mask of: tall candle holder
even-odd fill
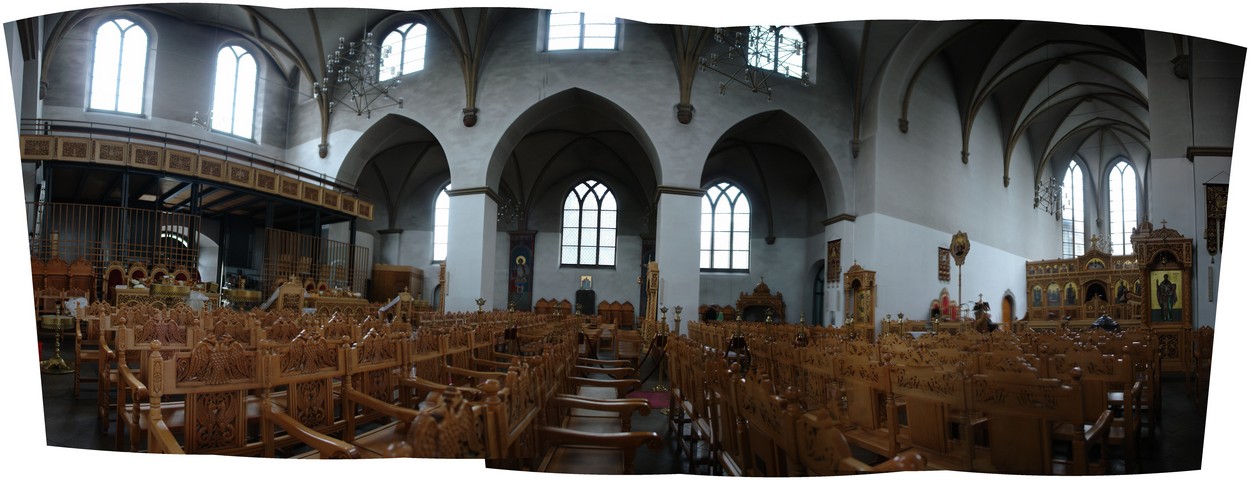
[[[667,342],[668,327],[666,315],[668,308],[664,306],[660,307],[661,316],[656,336],[654,340],[654,348],[660,348],[661,350],[657,356],[656,367],[659,371],[659,379],[656,386],[652,388],[652,392],[664,392],[670,390],[666,384],[665,373],[663,366],[666,355],[664,350]]]
[[[682,306],[679,305],[674,307],[675,316],[674,321],[674,332],[677,336],[681,334],[681,318]]]

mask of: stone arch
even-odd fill
[[[576,107],[586,107],[618,123],[633,136],[646,156],[653,170],[657,185],[662,183],[661,167],[654,143],[639,122],[629,113],[615,103],[595,93],[579,88],[571,88],[552,95],[534,104],[519,116],[502,134],[492,153],[487,166],[485,182],[487,186],[499,185],[506,165],[514,150],[527,134],[545,120]]]

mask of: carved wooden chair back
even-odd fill
[[[340,404],[342,396],[337,393],[337,385],[345,375],[346,367],[344,352],[346,346],[340,342],[329,342],[320,332],[304,330],[287,344],[263,342],[261,360],[263,396],[262,408],[278,411],[292,418],[303,426],[324,434],[338,434],[344,427],[343,409]],[[274,423],[268,415],[262,415],[261,434],[264,439],[266,457],[273,457],[278,449],[300,442],[288,432],[278,435]]]
[[[189,454],[206,453],[225,455],[252,456],[260,454],[264,448],[257,429],[260,401],[254,394],[261,389],[263,375],[258,351],[246,349],[229,336],[206,336],[190,350],[177,352],[170,358],[163,357],[159,349],[154,348],[147,358],[151,381],[148,385],[151,419],[168,419],[177,411],[186,427],[173,433],[181,433],[180,444],[182,450]],[[170,407],[165,410],[165,404],[177,398]]]

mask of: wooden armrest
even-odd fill
[[[595,367],[584,365],[575,365],[575,372],[579,374],[600,374],[609,376],[616,379],[634,377],[638,376],[637,370],[631,367],[627,368],[609,368]]]
[[[148,391],[146,387],[133,373],[127,366],[121,365],[118,369],[118,373],[119,383],[123,384],[135,392],[133,399],[136,401],[144,401],[148,400]]]
[[[478,358],[474,357],[471,361],[473,362],[475,366],[485,367],[493,369],[501,369],[505,370],[509,368],[512,364],[508,362],[503,362],[485,359]]]
[[[482,393],[479,389],[472,387],[453,386],[443,384],[419,377],[406,377],[400,379],[400,385],[404,387],[416,388],[421,394],[417,400],[423,400],[426,395],[432,392],[442,392],[449,388],[454,388],[460,392],[461,396],[470,401],[478,401],[481,397]]]
[[[872,473],[925,470],[928,461],[918,452],[908,451],[899,454],[889,460],[876,465],[870,465],[853,457],[847,457],[840,460],[836,470],[841,473]]]
[[[1086,429],[1084,436],[1087,444],[1100,443],[1106,438],[1113,419],[1111,410],[1104,410],[1100,416],[1091,428]]]
[[[318,451],[321,458],[360,458],[357,447],[341,440],[328,436],[306,426],[286,413],[279,407],[271,404],[269,409],[262,409],[263,416],[279,425],[286,433]]]
[[[402,422],[411,422],[417,415],[417,411],[412,409],[382,401],[349,388],[346,388],[343,394],[345,398],[355,403],[394,418]]]
[[[645,399],[607,399],[603,400],[571,395],[557,395],[552,401],[556,406],[617,413],[625,415],[631,415],[636,411],[645,416],[650,414],[651,406]],[[641,400],[640,402],[631,400]]]
[[[593,366],[597,365],[602,366],[606,366],[620,368],[626,368],[633,369],[632,362],[625,360],[599,359],[594,359],[583,357],[579,357],[576,361],[580,364],[588,366]]]
[[[622,396],[627,392],[641,385],[641,381],[637,379],[596,379],[581,377],[567,377],[570,384],[577,386],[585,386],[614,388],[618,391],[618,396]]]
[[[645,444],[651,451],[659,451],[662,446],[662,438],[657,432],[629,432],[589,433],[549,426],[539,426],[538,431],[541,438],[549,444],[572,445],[624,449],[635,449]]]
[[[185,454],[185,452],[173,434],[170,428],[160,416],[159,410],[150,412],[148,432],[148,453],[180,454]]]
[[[481,381],[493,379],[502,382],[506,377],[506,373],[490,371],[485,371],[473,370],[451,366],[446,366],[446,371],[451,374],[474,379]]]

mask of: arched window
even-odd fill
[[[596,180],[586,180],[575,186],[567,195],[563,208],[561,265],[590,265],[611,266],[615,265],[617,203],[613,194],[605,185]]]
[[[448,193],[449,185],[445,185],[439,192],[436,198],[434,209],[434,224],[433,235],[434,239],[432,260],[436,262],[445,260],[447,253],[449,222],[449,197]]]
[[[548,17],[548,27],[547,50],[606,49],[617,49],[617,41],[618,23],[616,17],[576,12],[559,12],[551,11]]]
[[[1074,258],[1084,254],[1085,247],[1084,226],[1084,187],[1083,174],[1077,162],[1073,159],[1068,167],[1062,183],[1063,208],[1062,213],[1062,252],[1064,258]]]
[[[790,77],[803,78],[803,66],[805,49],[803,40],[797,29],[792,27],[760,26],[752,26],[751,30],[749,50],[749,64],[754,67],[777,72]]]
[[[379,81],[385,81],[402,75],[406,75],[423,69],[426,50],[427,27],[420,23],[408,23],[398,27],[387,35],[383,40],[382,49],[384,54],[379,65]]]
[[[1137,205],[1137,188],[1135,170],[1127,161],[1120,160],[1110,171],[1108,184],[1109,200],[1109,233],[1111,237],[1112,255],[1123,255],[1131,252],[1131,238],[1132,231],[1137,225],[1138,212]]]
[[[749,269],[749,249],[750,207],[747,197],[738,187],[725,181],[714,185],[707,190],[702,203],[700,268],[704,270],[740,270],[744,271]]]
[[[91,72],[89,109],[139,114],[143,113],[148,43],[147,33],[135,23],[121,17],[104,22],[96,31],[93,62]]]
[[[212,130],[252,139],[258,78],[257,62],[249,51],[239,46],[226,46],[219,51],[217,59],[213,103]]]

